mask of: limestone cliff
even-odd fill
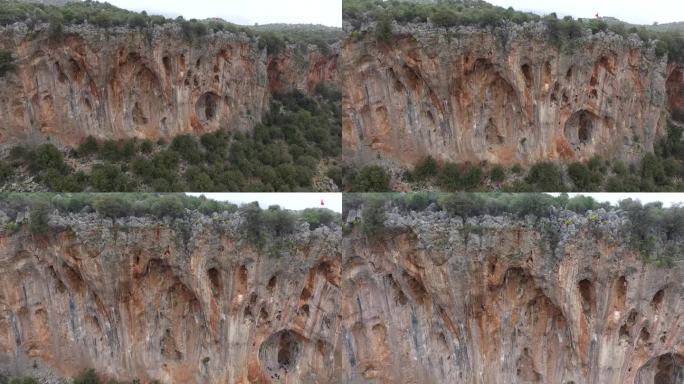
[[[336,81],[337,52],[324,53],[312,45],[302,54],[292,46],[273,56],[259,48],[257,40],[243,33],[219,32],[190,41],[184,37],[180,27],[173,23],[144,30],[120,27],[107,29],[84,26],[66,26],[63,38],[53,39],[40,28],[31,32],[22,22],[0,29],[0,48],[13,53],[17,70],[0,79],[0,144],[18,144],[48,139],[63,144],[76,145],[89,135],[102,139],[147,138],[167,138],[184,133],[199,133],[213,131],[221,127],[243,131],[251,129],[268,107],[270,92],[298,88],[310,92],[320,81]]]
[[[560,210],[549,218],[473,217],[464,222],[440,212],[388,213],[383,237],[371,242],[355,228],[342,239],[338,228],[300,229],[276,248],[272,242],[259,251],[240,238],[240,214],[223,214],[210,217],[195,214],[185,219],[122,218],[114,222],[95,214],[50,215],[51,235],[35,239],[22,225],[16,233],[8,224],[0,237],[0,368],[28,372],[33,362],[67,376],[92,366],[102,375],[120,380],[159,380],[164,383],[546,383],[668,384],[684,374],[683,293],[684,268],[681,263],[662,268],[627,245],[630,222],[621,212],[600,210],[583,215]],[[351,210],[346,221],[355,223],[360,212]],[[14,220],[25,223],[24,212]]]
[[[182,219],[125,218],[114,221],[94,213],[59,215],[55,212],[49,216],[50,234],[40,238],[33,237],[24,225],[15,233],[4,231],[0,236],[0,367],[10,372],[31,374],[34,360],[38,368],[47,367],[66,377],[80,373],[85,368],[94,368],[101,376],[128,381],[138,378],[144,383],[159,379],[163,383],[326,382],[332,382],[336,372],[329,369],[333,356],[339,353],[337,308],[339,304],[340,228],[321,227],[311,232],[305,223],[292,234],[258,249],[244,240],[238,228],[243,219],[239,213],[204,216],[198,213]],[[16,220],[25,222],[25,214],[20,212]]]
[[[629,221],[620,212],[600,210],[583,215],[562,211],[549,218],[474,217],[465,222],[441,212],[389,213],[385,222],[386,234],[376,242],[368,242],[359,231],[344,239],[342,280],[341,331],[345,339],[344,382],[516,383],[598,383],[629,384],[678,383],[684,374],[683,289],[684,266],[680,263],[666,269],[648,261],[628,246]],[[354,221],[358,212],[351,211],[347,221]]]
[[[387,43],[376,38],[373,23],[345,27],[350,33],[342,46],[341,79],[346,95],[343,105],[343,145],[346,157],[359,162],[372,160],[378,155],[405,166],[414,165],[429,154],[441,161],[467,163],[529,164],[544,160],[574,161],[585,160],[597,154],[609,158],[638,159],[647,151],[652,151],[654,142],[664,131],[667,108],[681,105],[684,80],[680,66],[667,64],[667,58],[655,56],[653,44],[644,43],[635,35],[624,37],[608,32],[592,33],[588,29],[569,46],[560,47],[549,40],[544,22],[538,21],[520,25],[510,23],[494,29],[462,26],[445,29],[426,24],[393,24],[394,35]]]

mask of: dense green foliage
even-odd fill
[[[643,205],[637,201],[627,199],[614,206],[608,203],[599,203],[590,196],[578,195],[571,197],[564,193],[556,196],[538,193],[442,193],[426,192],[424,193],[351,194],[345,195],[343,213],[345,219],[352,209],[362,209],[363,225],[362,229],[365,234],[371,234],[376,238],[384,233],[385,212],[395,209],[404,212],[430,210],[441,210],[452,216],[461,218],[465,223],[468,218],[482,215],[522,217],[533,215],[537,219],[557,217],[558,213],[565,210],[583,215],[596,210],[616,211],[629,219],[622,228],[629,237],[631,247],[642,254],[647,260],[662,266],[669,266],[684,257],[684,207],[678,206],[666,208],[660,203],[651,203]],[[560,231],[562,227],[542,225],[546,235],[558,236],[547,231]],[[598,224],[596,213],[587,215],[589,223]]]
[[[384,222],[386,218],[385,213],[385,202],[381,199],[371,199],[367,200],[362,212],[362,228],[364,233],[369,239],[374,240],[380,237],[383,233],[385,229]]]
[[[257,201],[243,206],[242,205],[241,211],[243,218],[241,229],[247,241],[260,248],[263,247],[268,239],[278,242],[284,236],[294,233],[296,229],[296,221],[300,218],[309,225],[309,229],[313,230],[321,226],[330,226],[334,223],[340,223],[340,215],[326,209],[308,209],[298,212],[283,209],[276,205],[271,206],[265,210],[261,209]]]
[[[44,202],[39,202],[32,206],[30,214],[29,228],[31,232],[35,235],[44,235],[48,232],[49,228],[48,219],[48,215],[49,205]]]
[[[65,32],[65,26],[87,24],[101,28],[126,27],[141,30],[164,24],[175,23],[179,24],[184,37],[189,41],[196,41],[212,33],[227,31],[235,33],[242,33],[259,40],[262,47],[268,47],[271,54],[277,54],[288,44],[295,44],[300,51],[312,44],[326,54],[330,51],[330,45],[341,38],[342,33],[341,29],[316,25],[299,25],[273,24],[249,27],[237,25],[218,19],[196,20],[184,20],[182,16],[172,20],[160,15],[149,15],[144,11],[138,13],[119,8],[106,2],[100,2],[88,0],[70,2],[61,6],[13,0],[1,0],[0,5],[0,25],[5,26],[17,22],[25,22],[31,31],[40,23],[49,23],[48,34],[53,39],[61,38]],[[0,56],[0,77],[2,73],[2,60]]]
[[[351,185],[347,188],[353,192],[386,192],[390,190],[390,177],[381,166],[374,165],[364,166],[358,174],[354,174],[347,178],[351,180]]]
[[[587,192],[601,191],[614,192],[671,192],[684,190],[684,150],[683,131],[679,124],[669,121],[667,135],[658,140],[654,146],[654,153],[646,153],[641,160],[626,165],[622,160],[611,161],[595,156],[584,162],[575,162],[565,166],[550,162],[543,162],[532,165],[527,171],[519,165],[514,165],[508,173],[500,164],[489,169],[470,165],[458,165],[447,162],[440,167],[432,157],[428,157],[412,170],[405,173],[405,179],[419,189],[425,185],[436,186],[444,192],[465,191],[482,191],[492,188],[507,192],[562,192],[566,191]],[[368,183],[358,182],[352,185],[353,179],[346,178],[347,189],[356,192],[371,192],[367,187]],[[368,166],[373,175],[382,175],[390,181],[384,170],[378,166]],[[376,189],[372,191],[382,192],[388,189]]]
[[[534,21],[539,21],[545,23],[549,40],[557,46],[572,49],[577,41],[586,31],[594,34],[609,31],[624,37],[635,33],[645,42],[658,41],[654,44],[658,57],[668,53],[669,61],[680,62],[684,61],[684,38],[681,29],[659,29],[648,26],[634,26],[614,19],[609,22],[602,19],[574,19],[569,16],[559,20],[554,12],[544,17],[531,13],[516,11],[512,7],[506,8],[492,5],[484,1],[473,0],[406,1],[398,0],[344,0],[343,5],[343,18],[359,28],[363,21],[376,21],[375,37],[379,40],[387,42],[392,38],[392,21],[399,23],[415,22],[420,23],[430,22],[439,27],[474,26],[495,28],[507,23],[522,24]],[[351,33],[358,38],[359,32],[355,31]]]
[[[55,210],[63,213],[96,212],[105,217],[115,219],[132,216],[137,217],[152,216],[160,219],[169,218],[174,219],[187,217],[193,212],[199,212],[206,215],[225,212],[232,213],[240,211],[243,219],[241,228],[247,241],[260,247],[269,239],[277,240],[284,236],[292,234],[298,229],[299,222],[308,224],[310,231],[323,226],[332,227],[341,223],[341,215],[327,209],[316,208],[299,211],[289,211],[274,205],[263,211],[256,202],[239,207],[235,204],[208,199],[204,196],[197,197],[181,194],[132,193],[0,193],[0,210],[9,217],[11,225],[4,227],[5,231],[13,232],[17,230],[13,220],[28,207],[30,209],[29,230],[35,235],[45,235],[49,233],[48,213]]]
[[[317,94],[312,97],[296,91],[275,95],[270,110],[250,134],[233,133],[227,128],[198,137],[188,135],[177,136],[168,145],[136,140],[99,142],[90,137],[68,155],[96,163],[89,173],[75,172],[66,164],[64,154],[52,144],[44,144],[34,148],[17,147],[12,151],[11,164],[16,167],[27,165],[30,172],[51,191],[66,192],[90,191],[119,192],[146,190],[161,192],[186,191],[289,191],[310,190],[321,160],[338,156],[341,150],[340,92],[331,85],[321,84],[316,88]],[[12,168],[0,162],[0,181],[7,181],[11,178]]]

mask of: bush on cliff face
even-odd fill
[[[375,198],[367,201],[362,212],[362,230],[369,240],[376,240],[383,234],[385,229],[384,222],[386,218],[385,211],[385,201],[379,198]]]
[[[36,202],[31,208],[29,222],[29,228],[32,234],[37,235],[46,235],[49,229],[48,220],[49,205],[44,202]]]
[[[16,68],[12,53],[9,51],[4,50],[0,50],[0,78],[4,77],[8,72],[13,72]]]
[[[363,167],[359,173],[353,178],[351,189],[352,192],[385,192],[390,190],[389,184],[390,178],[382,167],[373,165]]]
[[[75,378],[74,377],[73,384],[97,384],[99,383],[95,370],[91,369],[88,369],[79,376]]]
[[[543,163],[538,163],[532,166],[525,180],[529,184],[533,186],[535,190],[542,191],[553,191],[560,192],[565,191],[565,187],[562,181],[562,176],[560,168],[556,164],[549,162],[541,162]]]
[[[339,214],[337,214],[333,211],[323,208],[308,208],[303,210],[301,214],[304,221],[308,223],[310,230],[314,230],[322,226],[329,226],[333,223],[339,220]]]
[[[412,178],[419,181],[431,178],[437,175],[438,171],[438,166],[436,162],[432,156],[427,156],[422,162],[415,166],[414,170],[412,172]]]

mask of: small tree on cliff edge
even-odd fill
[[[48,220],[48,211],[49,207],[47,203],[43,202],[36,203],[31,209],[29,228],[32,234],[37,235],[46,235],[49,229]]]
[[[384,222],[386,218],[385,211],[385,203],[383,200],[376,198],[367,202],[362,212],[362,230],[369,240],[377,240],[384,232]]]

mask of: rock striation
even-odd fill
[[[268,242],[260,249],[245,242],[239,228],[243,219],[239,213],[215,214],[211,217],[195,213],[183,219],[125,218],[114,221],[94,213],[60,215],[55,212],[49,216],[50,235],[34,238],[24,226],[15,233],[5,232],[0,235],[0,366],[5,371],[24,374],[33,372],[33,361],[39,369],[46,367],[64,377],[76,375],[86,368],[94,368],[101,376],[127,382],[138,378],[144,384],[156,379],[163,383],[333,382],[336,372],[328,369],[334,356],[339,353],[337,308],[341,299],[339,278],[341,227],[323,227],[310,231],[304,222],[293,235],[283,236],[276,242]],[[22,223],[27,215],[20,212],[16,221]]]
[[[185,37],[177,23],[142,31],[130,28],[103,29],[90,26],[66,26],[64,38],[52,39],[44,32],[30,31],[22,22],[0,29],[0,48],[13,52],[17,69],[0,80],[0,144],[19,144],[49,140],[74,147],[90,134],[98,139],[167,138],[180,134],[209,132],[224,127],[240,131],[250,130],[268,107],[271,92],[296,88],[311,92],[320,81],[336,81],[337,47],[325,54],[313,45],[300,53],[292,46],[274,56],[259,48],[257,40],[243,33],[219,32],[191,41]]]
[[[257,249],[240,238],[241,214],[191,215],[184,219],[125,218],[114,221],[92,213],[49,216],[50,236],[35,239],[22,225],[16,232],[5,229],[0,236],[0,368],[24,372],[35,360],[38,366],[69,377],[90,366],[107,378],[175,383],[484,383],[675,384],[684,374],[683,291],[684,267],[680,262],[666,268],[646,259],[628,245],[629,220],[620,212],[599,210],[582,215],[560,210],[549,218],[475,217],[464,220],[439,212],[387,213],[385,235],[371,242],[356,228],[342,238],[339,228],[299,229],[295,234]],[[346,222],[356,222],[360,212],[351,209]],[[24,223],[27,215],[20,212],[15,221]],[[3,227],[12,220],[1,214]]]
[[[342,362],[345,382],[518,383],[632,383],[636,384],[678,383],[684,373],[684,336],[681,325],[684,313],[682,280],[684,267],[680,262],[666,268],[647,261],[629,246],[626,228],[631,225],[621,212],[599,210],[582,215],[561,211],[548,218],[474,217],[464,221],[441,212],[389,213],[385,221],[386,235],[372,243],[359,233],[344,238],[342,280],[344,300],[341,308],[342,330],[347,346]],[[351,211],[347,221],[354,221],[359,212]]]
[[[653,45],[645,44],[635,35],[626,38],[610,33],[593,34],[588,30],[577,40],[563,46],[550,42],[544,22],[532,22],[522,25],[509,24],[493,29],[470,27],[438,28],[429,24],[393,24],[394,35],[388,43],[376,38],[373,25],[367,22],[353,29],[349,23],[344,28],[351,33],[342,43],[341,80],[345,95],[343,102],[343,145],[347,159],[361,163],[374,160],[378,155],[404,166],[413,166],[429,154],[440,161],[463,163],[529,164],[547,160],[566,162],[586,160],[595,155],[632,161],[653,150],[654,141],[665,131],[667,109],[681,105],[684,80],[680,65],[668,65],[665,57],[656,57]]]

